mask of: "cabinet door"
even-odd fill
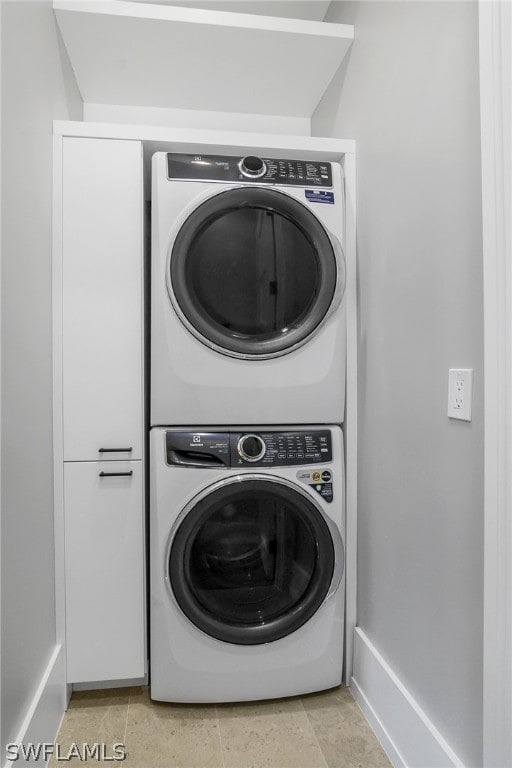
[[[143,479],[143,462],[88,462],[66,463],[64,469],[66,601],[67,673],[68,682],[84,682],[138,678],[145,674],[144,518]],[[100,475],[106,473],[132,473],[119,476]]]
[[[65,137],[63,151],[63,373],[64,459],[73,461],[107,459],[138,459],[142,458],[143,424],[142,384],[143,376],[142,149],[140,142]],[[132,450],[127,452],[109,452],[116,448]],[[100,448],[109,449],[108,453],[99,453]]]

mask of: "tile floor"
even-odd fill
[[[151,702],[147,687],[74,693],[57,738],[61,757],[69,754],[73,742],[82,748],[82,744],[105,743],[108,757],[114,756],[113,745],[121,741],[126,747],[126,759],[121,763],[110,760],[102,765],[123,765],[127,768],[390,768],[390,763],[348,690],[343,686],[325,692],[299,697],[259,702],[213,705],[180,705]],[[53,757],[48,768],[57,768],[62,764],[79,766],[83,763],[77,756],[64,763]],[[89,764],[101,765],[95,756],[88,760]]]

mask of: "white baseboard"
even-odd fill
[[[353,695],[366,717],[395,768],[464,768],[463,764],[410,693],[360,628],[354,630],[354,653],[353,674],[350,687]]]
[[[66,695],[64,653],[61,645],[56,645],[25,715],[17,736],[13,743],[26,745],[31,744],[49,744],[55,741],[66,706]],[[14,761],[8,759],[4,764],[4,768],[20,768],[27,765],[36,765],[43,766],[47,764],[42,755],[38,762],[24,760],[20,751],[20,758]]]
[[[94,681],[72,684],[72,691],[79,691],[100,690],[117,688],[147,686],[148,684],[148,677],[146,674],[144,677],[131,679],[110,680],[104,681]]]

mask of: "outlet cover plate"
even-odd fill
[[[472,415],[472,389],[473,369],[449,369],[448,399],[448,410],[447,414],[449,418],[471,421]]]

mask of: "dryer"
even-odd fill
[[[262,699],[300,694],[334,687],[341,683],[344,627],[344,494],[342,430],[338,427],[250,428],[245,426],[211,432],[207,430],[154,428],[151,432],[150,547],[151,697],[157,700],[179,702],[220,702]]]
[[[244,423],[249,424],[338,423],[343,421],[345,402],[345,264],[343,252],[344,204],[342,171],[339,163],[237,156],[171,154],[159,152],[152,157],[151,425]]]

